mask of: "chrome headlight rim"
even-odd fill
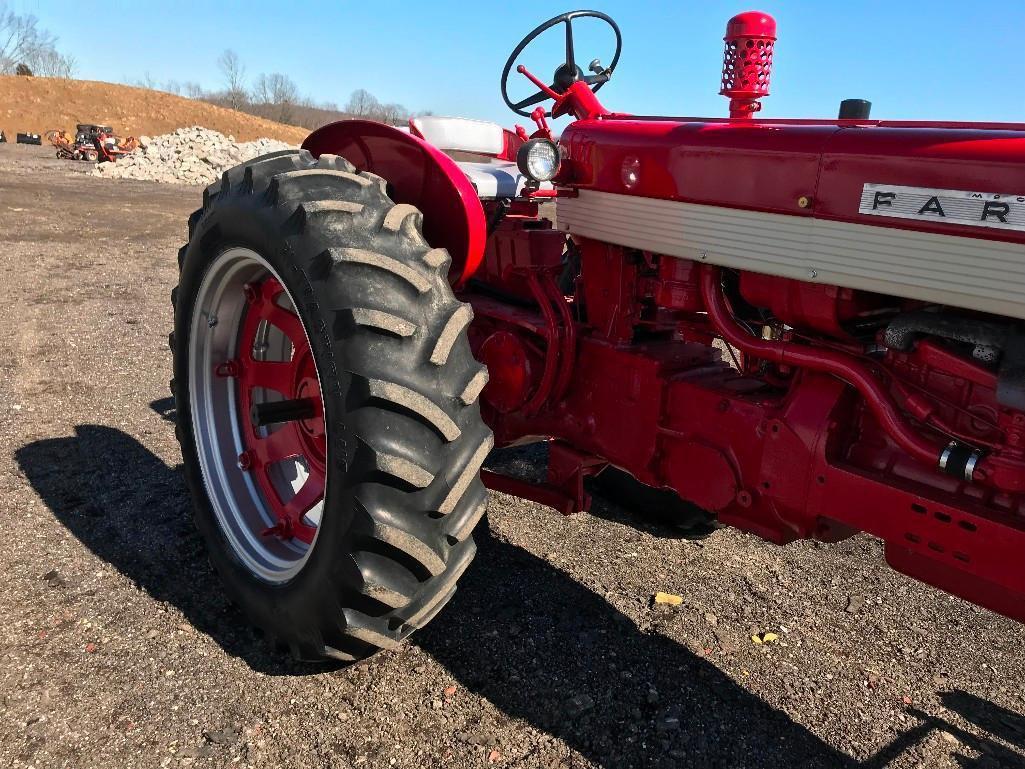
[[[533,181],[540,182],[551,181],[559,173],[562,158],[559,146],[552,140],[539,137],[527,141],[519,149],[517,153],[517,166],[522,174]]]

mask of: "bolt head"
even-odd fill
[[[238,456],[238,468],[243,471],[248,471],[252,468],[253,462],[253,458],[251,452],[247,450],[242,453]]]
[[[215,366],[215,375],[221,378],[234,377],[240,376],[241,368],[238,361],[234,359],[231,359],[223,362]]]

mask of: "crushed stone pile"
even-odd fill
[[[140,148],[112,162],[99,163],[93,174],[101,177],[134,179],[181,184],[210,184],[219,178],[224,171],[238,164],[267,153],[294,147],[282,141],[264,138],[248,142],[237,143],[232,136],[226,136],[216,131],[197,126],[188,128],[180,128],[171,133],[153,137],[139,136]]]

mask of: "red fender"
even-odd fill
[[[430,246],[446,248],[452,258],[451,283],[461,285],[476,271],[483,257],[486,238],[486,222],[483,209],[472,185],[453,160],[438,149],[419,138],[382,123],[366,120],[344,120],[321,127],[308,136],[301,146],[316,156],[326,153],[342,156],[361,170],[375,173],[388,181],[390,197],[396,202],[414,205],[424,214],[423,233]]]

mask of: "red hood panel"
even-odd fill
[[[859,214],[859,203],[865,183],[1025,196],[1025,126],[905,123],[839,124],[835,122],[682,120],[613,118],[575,122],[566,128],[560,140],[567,150],[567,171],[573,175],[573,186],[617,193],[925,231],[1025,243],[1025,231],[977,227],[935,220],[902,219]],[[624,166],[637,169],[638,180],[631,188],[624,183]]]

